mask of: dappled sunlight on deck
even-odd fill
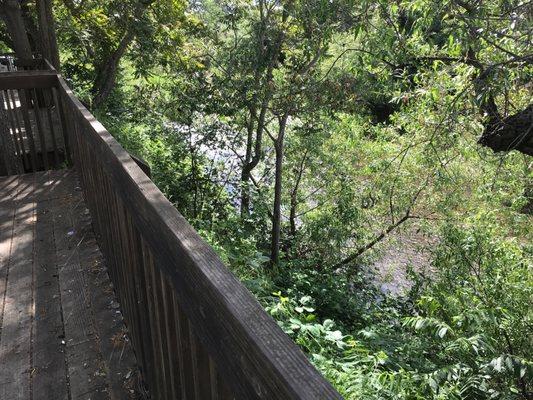
[[[121,398],[141,398],[138,369],[117,302],[90,224],[90,216],[83,200],[76,174],[71,169],[0,178],[0,358],[2,366],[0,370],[0,399]]]

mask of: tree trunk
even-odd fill
[[[133,30],[129,29],[121,40],[117,48],[107,60],[105,65],[103,65],[98,75],[93,88],[94,97],[93,100],[93,107],[98,108],[110,95],[114,87],[119,67],[120,61],[134,37]]]
[[[251,173],[261,160],[262,156],[262,148],[263,136],[268,108],[272,95],[271,87],[273,76],[273,64],[271,61],[266,74],[266,80],[265,85],[267,89],[263,100],[261,106],[259,117],[256,116],[256,108],[255,103],[257,100],[258,96],[254,96],[253,102],[250,108],[250,121],[248,127],[248,140],[251,139],[251,131],[254,127],[254,121],[257,118],[257,124],[253,158],[251,155],[251,141],[247,143],[247,150],[246,161],[243,167],[241,178],[243,189],[241,199],[241,215],[245,216],[249,215],[250,207],[250,201],[249,182],[251,179]],[[255,83],[259,84],[259,75]],[[248,155],[248,147],[250,147],[250,152]],[[255,89],[259,90],[260,88]]]
[[[298,202],[298,192],[300,184],[305,167],[306,159],[307,161],[308,150],[306,149],[301,161],[299,168],[296,172],[296,180],[294,184],[293,188],[291,192],[290,203],[290,214],[289,218],[290,226],[290,234],[293,239],[295,238],[297,229],[296,228],[296,217]]]
[[[479,72],[474,81],[474,89],[477,97],[486,100],[481,100],[480,109],[481,113],[488,116],[488,120],[481,136],[478,140],[479,144],[490,148],[495,152],[502,152],[516,150],[528,155],[533,156],[533,104],[520,111],[513,115],[503,118],[499,112],[493,94],[489,91],[488,96],[484,93],[491,84],[487,81],[487,75],[483,65],[478,61],[475,52],[470,48],[468,51],[468,58],[471,64],[477,68]]]
[[[59,55],[55,30],[55,25],[52,10],[52,0],[36,0],[37,4],[40,36],[42,52],[43,57],[50,61],[50,62],[58,71],[60,67]]]
[[[284,141],[285,132],[288,118],[288,113],[286,112],[280,120],[279,125],[278,136],[274,143],[276,159],[275,162],[275,176],[274,199],[274,203],[272,219],[271,248],[270,264],[274,267],[279,263],[280,244],[281,232],[281,206],[283,161]]]
[[[268,25],[267,16],[264,11],[265,2],[260,0],[259,3],[261,22],[257,42],[259,58],[254,75],[254,84],[253,88],[254,92],[249,108],[250,112],[250,118],[247,130],[247,151],[241,175],[241,182],[242,186],[241,195],[241,217],[249,216],[250,208],[250,188],[249,184],[252,177],[251,173],[261,160],[262,156],[262,139],[264,131],[266,118],[272,94],[273,71],[278,60],[284,38],[283,33],[278,37],[267,62],[267,66],[264,83],[260,85],[262,71],[259,66],[267,54],[265,47],[265,36],[266,26]],[[260,106],[259,117],[257,115],[259,93],[264,87],[264,96]],[[253,130],[257,118],[257,125],[255,136],[254,153],[252,157],[252,151]]]
[[[19,1],[15,0],[5,0],[0,3],[0,14],[5,23],[13,44],[13,49],[15,52],[17,57],[22,58],[32,58],[32,53],[30,44],[26,30],[24,21],[21,10]]]
[[[42,54],[41,43],[39,29],[36,23],[34,16],[34,11],[32,6],[31,8],[28,1],[20,1],[20,7],[22,16],[25,26],[25,30],[29,40],[31,49],[32,55],[38,54]]]
[[[247,131],[246,152],[241,174],[241,202],[240,207],[241,217],[244,218],[249,215],[250,209],[250,194],[249,183],[251,175],[251,171],[249,168],[252,158],[253,141],[256,112],[254,104],[253,103],[249,110],[249,120],[247,126]]]
[[[479,143],[490,148],[495,152],[516,150],[528,155],[533,156],[533,104],[525,109],[515,114],[503,119],[497,113],[497,111],[493,111],[493,114],[489,114],[491,118],[480,139]]]
[[[375,237],[368,243],[359,248],[352,253],[348,256],[333,266],[332,269],[336,269],[340,267],[350,263],[355,260],[364,253],[372,248],[379,243],[397,228],[412,217],[408,210],[405,215],[397,221],[389,226]]]
[[[105,64],[96,67],[98,72],[97,77],[93,87],[93,107],[97,108],[109,97],[114,87],[119,68],[120,62],[127,49],[136,36],[135,25],[140,23],[142,16],[155,0],[147,0],[139,3],[130,19],[129,24],[120,42],[114,52],[105,60]]]

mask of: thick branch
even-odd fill
[[[135,28],[139,20],[155,0],[149,0],[145,2],[141,2],[130,19],[127,29],[117,47],[114,51],[100,68],[93,90],[94,95],[93,104],[95,108],[102,104],[112,92],[118,71],[120,62],[127,49],[136,36],[136,32]]]
[[[525,109],[504,119],[496,118],[490,120],[479,140],[479,143],[490,148],[495,152],[500,152],[516,150],[533,157],[533,103]]]

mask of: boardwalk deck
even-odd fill
[[[89,216],[74,171],[62,170],[0,178],[0,399],[120,399],[143,398],[135,357],[127,336],[119,306],[115,299],[102,257],[93,234]]]

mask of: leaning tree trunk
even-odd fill
[[[59,70],[60,64],[59,59],[59,55],[55,30],[55,25],[52,10],[52,0],[37,0],[38,15],[42,54],[45,58],[51,62],[55,69]]]
[[[17,156],[14,139],[9,128],[8,117],[6,111],[1,103],[0,108],[0,176],[21,174],[23,172],[21,159]]]
[[[134,10],[133,18],[117,47],[103,65],[97,67],[98,73],[97,78],[93,86],[93,107],[98,108],[109,96],[113,90],[119,69],[120,61],[131,43],[135,38],[136,34],[135,27],[138,22],[146,11],[155,0],[146,0],[139,3],[138,7]]]
[[[25,25],[19,1],[15,0],[5,0],[0,2],[0,14],[6,25],[6,27],[11,38],[16,55],[20,58],[32,58],[31,47],[25,27]]]
[[[491,115],[491,118],[479,140],[479,143],[490,148],[496,152],[500,152],[516,150],[528,155],[533,156],[533,103],[525,109],[517,113],[506,118],[502,118],[497,115]]]
[[[98,74],[93,90],[94,95],[93,102],[93,107],[98,108],[110,95],[114,87],[119,68],[120,61],[135,36],[131,28],[125,33],[117,48],[111,56]]]

